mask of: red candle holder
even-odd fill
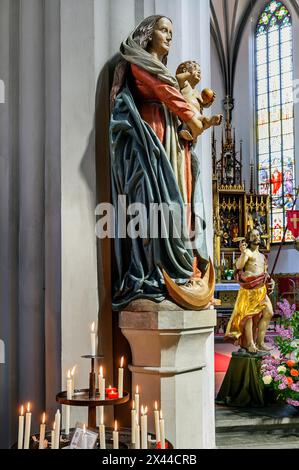
[[[161,449],[161,443],[160,441],[156,443],[156,447],[157,449]],[[169,445],[167,441],[165,441],[165,449],[168,449],[169,447]]]
[[[117,392],[117,388],[113,387],[109,387],[108,389],[107,387],[105,391],[106,393],[107,396],[110,392]]]
[[[107,395],[108,395],[108,399],[118,399],[119,397],[119,395],[117,391],[111,390],[113,391],[109,391]]]

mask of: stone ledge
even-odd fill
[[[203,328],[214,328],[216,325],[216,310],[191,311],[178,310],[164,311],[121,311],[119,315],[119,327],[123,329],[150,330],[183,330]]]

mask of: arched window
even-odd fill
[[[293,44],[291,15],[282,2],[278,1],[272,1],[267,4],[259,18],[256,30],[256,70],[257,110],[257,141],[258,175],[259,192],[263,194],[269,194],[271,199],[271,217],[272,243],[278,243],[282,241],[284,229],[286,225],[286,211],[292,208],[294,199],[295,187],[294,119],[293,76]],[[293,241],[292,233],[287,232],[286,241]]]

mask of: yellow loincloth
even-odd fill
[[[227,327],[225,337],[232,337],[238,340],[243,334],[244,328],[246,321],[250,318],[260,314],[265,307],[264,303],[266,298],[267,290],[266,285],[252,289],[245,289],[241,287],[239,292],[233,312]]]

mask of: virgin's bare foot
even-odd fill
[[[194,140],[192,134],[187,130],[182,130],[179,132],[179,136],[183,139],[188,141],[192,141]]]

